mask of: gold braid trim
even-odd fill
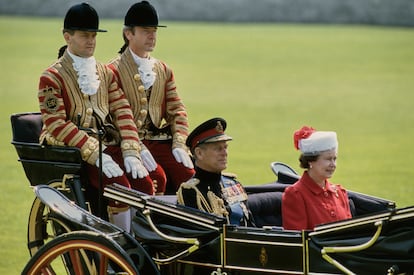
[[[212,211],[210,212],[222,217],[227,217],[229,213],[228,212],[225,207],[223,199],[222,199],[215,195],[212,191],[208,191],[207,196],[209,201],[212,208]]]
[[[179,190],[177,192],[177,202],[182,205],[185,205],[184,199],[182,193],[182,189],[194,189],[196,193],[199,192],[198,188],[195,186],[200,182],[199,180],[195,178],[192,178],[187,181],[182,183],[180,186]]]
[[[203,195],[196,186],[200,182],[197,178],[192,178],[186,182],[182,183],[177,193],[177,202],[182,205],[185,205],[184,199],[182,193],[182,189],[192,189],[196,192],[196,196],[197,208],[202,211],[215,214],[221,217],[227,217],[229,213],[228,212],[225,207],[224,202],[221,198],[215,195],[212,191],[208,191],[207,196],[207,200]]]
[[[139,87],[143,85],[140,77],[134,78],[135,75],[139,75],[137,66],[129,49],[128,49],[117,59],[112,60],[111,62],[118,71],[123,90],[130,104],[138,130],[140,131],[141,125],[138,125],[138,121],[144,122],[146,115],[142,118],[140,111],[144,109],[149,109],[148,113],[154,125],[158,128],[160,128],[162,123],[162,112],[161,107],[163,106],[165,99],[165,84],[167,77],[161,62],[156,62],[153,69],[157,76],[151,90],[151,96],[148,103],[141,103],[141,95],[139,92]],[[137,119],[141,116],[141,120]]]
[[[199,189],[195,187],[194,189],[196,192],[196,197],[198,209],[199,209],[206,212],[210,213],[214,213],[212,208],[211,208],[209,204],[205,198],[199,190]]]
[[[45,133],[42,137],[40,141],[40,143],[43,143],[44,138],[45,139],[48,145],[63,146],[65,146],[65,143],[62,141],[57,140],[56,138],[49,133],[47,132],[45,132]]]

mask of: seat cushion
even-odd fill
[[[257,227],[270,226],[282,226],[281,206],[282,192],[264,192],[262,193],[257,193],[249,194],[248,201],[248,206],[253,216],[255,223]]]
[[[262,192],[260,193],[253,193],[248,195],[248,206],[253,216],[256,227],[271,226],[282,226],[281,207],[282,192]],[[168,203],[175,204],[177,200],[175,195],[164,195],[162,196],[154,196],[154,198]]]
[[[41,131],[42,125],[42,121],[40,113],[22,113],[18,114],[14,114],[11,116],[11,120],[13,137],[13,141],[16,142],[35,143],[39,143],[39,136]]]

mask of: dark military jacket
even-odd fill
[[[226,175],[208,172],[198,167],[195,167],[196,172],[194,177],[181,185],[177,193],[179,203],[193,208],[212,213],[225,217],[228,219],[229,224],[242,225],[252,225],[251,215],[247,205],[247,195],[243,187],[234,175]]]

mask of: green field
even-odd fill
[[[337,131],[340,145],[339,150],[338,169],[332,180],[349,189],[394,200],[402,207],[413,204],[414,186],[409,178],[414,178],[414,169],[410,166],[414,161],[414,111],[414,29],[358,26],[289,25],[277,24],[228,24],[167,22],[168,28],[159,29],[158,45],[154,56],[164,60],[174,69],[179,92],[188,109],[191,129],[203,121],[214,116],[223,116],[228,122],[228,134],[234,138],[229,147],[229,171],[237,173],[240,180],[246,185],[272,182],[275,178],[269,167],[271,161],[283,161],[298,169],[298,153],[293,149],[292,133],[306,123],[320,130],[332,130]],[[62,19],[0,17],[0,60],[1,64],[0,85],[1,104],[0,159],[1,187],[0,198],[5,210],[0,217],[0,274],[19,274],[28,258],[26,243],[27,216],[34,196],[11,144],[10,113],[38,111],[37,98],[38,78],[43,69],[55,60],[58,49],[64,42],[61,32]],[[121,37],[122,20],[103,20],[100,26],[110,32],[98,34],[97,59],[107,61],[114,56],[122,44]]]

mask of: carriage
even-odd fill
[[[276,161],[270,165],[277,177],[274,182],[255,186],[246,186],[249,207],[253,214],[256,227],[245,227],[230,225],[223,218],[177,204],[175,195],[151,196],[113,184],[99,191],[103,196],[96,201],[88,197],[88,187],[79,152],[76,148],[59,147],[39,145],[37,138],[41,128],[40,113],[24,113],[11,116],[13,141],[26,175],[36,195],[29,215],[27,241],[31,257],[23,270],[24,274],[228,274],[414,274],[414,207],[397,208],[394,202],[388,200],[354,192],[348,191],[353,217],[352,219],[317,226],[314,230],[284,230],[281,226],[281,197],[285,188],[299,177],[292,168]],[[102,210],[106,200],[114,200],[128,205],[138,210],[132,225],[132,232],[126,232],[105,220]]]

